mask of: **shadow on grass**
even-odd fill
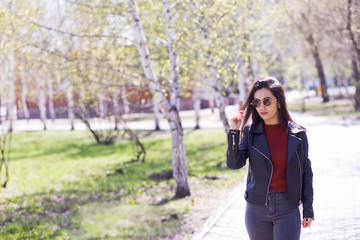
[[[162,161],[155,163],[133,163],[124,165],[120,164],[114,164],[102,167],[97,174],[83,177],[77,181],[64,181],[60,183],[66,190],[59,191],[51,189],[49,191],[30,194],[20,196],[9,199],[3,199],[0,203],[0,209],[2,213],[0,227],[0,233],[3,239],[66,239],[64,236],[64,231],[75,231],[79,226],[79,222],[74,218],[78,213],[78,209],[85,205],[94,202],[117,202],[117,204],[122,204],[122,202],[135,201],[134,204],[140,206],[136,203],[136,199],[145,191],[152,188],[158,184],[157,181],[149,179],[148,176],[154,173],[159,169],[164,168]],[[106,177],[106,170],[119,168],[117,167],[122,166],[124,170],[124,174],[116,174]],[[50,183],[48,188],[55,188],[54,183]],[[160,220],[161,216],[155,216]]]
[[[84,143],[78,142],[55,144],[48,143],[50,144],[47,147],[40,150],[30,151],[19,148],[12,148],[13,156],[11,160],[16,161],[32,159],[49,159],[60,156],[66,156],[66,158],[71,158],[72,161],[78,159],[89,158],[104,157],[112,155],[120,151],[128,151],[131,147],[131,143],[125,141],[119,142],[113,145],[100,145],[94,142]],[[33,147],[29,147],[34,150],[34,145]]]
[[[75,196],[83,194],[77,191],[69,191],[54,192],[44,193],[36,193],[19,197],[8,199],[4,202],[0,204],[2,210],[2,219],[0,227],[1,236],[5,239],[54,239],[61,235],[61,231],[63,228],[73,226],[72,217],[76,211],[76,205],[80,202]]]
[[[143,141],[148,151],[148,157],[144,163],[136,162],[125,164],[119,160],[119,163],[103,164],[98,160],[96,167],[92,167],[91,171],[85,170],[81,172],[82,176],[77,173],[68,180],[61,182],[56,181],[46,183],[46,191],[1,200],[0,205],[1,216],[0,233],[4,239],[74,239],[66,236],[66,232],[76,231],[83,228],[77,217],[81,213],[87,214],[86,211],[79,211],[89,204],[93,203],[97,216],[112,203],[115,214],[129,211],[126,207],[131,206],[130,217],[125,214],[121,220],[128,224],[133,224],[128,229],[123,225],[118,236],[129,236],[129,239],[139,239],[149,237],[156,239],[162,236],[170,236],[178,230],[179,221],[169,221],[161,224],[161,216],[168,216],[174,212],[166,206],[180,199],[170,197],[174,195],[173,180],[157,181],[149,178],[149,176],[172,168],[171,157],[171,141],[168,133],[150,132]],[[78,166],[78,159],[107,157],[112,154],[121,152],[117,157],[127,156],[132,147],[126,142],[121,142],[111,146],[98,145],[88,138],[81,135],[71,140],[67,139],[70,133],[66,133],[59,139],[41,140],[47,143],[38,147],[35,140],[39,136],[35,133],[26,139],[26,146],[19,144],[16,149],[15,159],[27,160],[30,164],[36,158],[46,159],[56,157],[61,160],[73,161]],[[211,175],[216,175],[224,170],[222,164],[225,160],[224,140],[219,141],[221,134],[209,137],[198,130],[186,132],[189,139],[186,143],[188,169],[189,175],[205,181],[204,176]],[[123,174],[113,174],[107,177],[106,174],[109,170],[113,172],[119,168],[123,168]],[[114,219],[111,226],[118,228],[116,224],[119,220]],[[85,239],[96,239],[95,236],[89,236]],[[109,211],[107,217],[112,216],[113,212]],[[82,219],[93,216],[85,215]],[[141,235],[140,230],[148,235]],[[28,169],[23,169],[24,175]],[[105,223],[108,218],[104,218]]]

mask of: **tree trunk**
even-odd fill
[[[213,92],[214,94],[215,92],[212,88],[213,93],[209,93],[208,94],[209,107],[210,107],[212,113],[214,113],[215,106],[215,102]]]
[[[319,52],[317,47],[316,46],[313,50],[313,56],[315,61],[315,65],[317,70],[320,81],[321,87],[321,92],[323,100],[323,102],[328,102],[329,100],[329,96],[327,92],[327,88],[325,76],[322,63]]]
[[[200,115],[201,101],[200,97],[199,88],[196,86],[197,84],[195,80],[193,83],[193,96],[192,94],[193,102],[193,107],[195,114],[195,129],[200,129]]]
[[[315,66],[317,70],[319,79],[320,79],[321,91],[323,102],[328,102],[329,100],[329,96],[327,92],[327,87],[326,80],[325,76],[322,62],[318,48],[313,38],[313,35],[310,33],[307,38],[307,40],[312,50],[311,49],[312,53],[315,63]]]
[[[104,94],[101,89],[100,91],[102,91],[98,94],[99,102],[99,117],[102,119],[104,119],[106,116],[105,98]]]
[[[186,159],[184,142],[183,131],[181,124],[181,120],[176,107],[171,107],[166,98],[162,93],[160,84],[154,71],[152,65],[150,58],[144,31],[135,4],[135,0],[129,0],[129,9],[135,25],[134,28],[134,32],[137,42],[137,46],[140,57],[143,70],[146,77],[149,82],[149,85],[153,92],[153,97],[157,103],[153,106],[159,106],[169,123],[172,137],[172,151],[173,173],[175,184],[175,197],[184,197],[190,195],[190,189],[188,185],[187,178]]]
[[[170,126],[172,139],[172,153],[173,175],[175,183],[175,197],[179,197],[179,198],[191,195],[190,194],[190,190],[188,184],[187,178],[186,155],[184,141],[183,129],[181,123],[180,117],[178,112],[176,109],[172,109],[169,114],[170,115],[168,121]]]
[[[21,98],[22,108],[23,114],[25,119],[29,120],[30,118],[30,114],[27,105],[27,79],[25,67],[25,61],[23,58],[23,68],[21,72]]]
[[[225,105],[223,100],[222,89],[221,85],[217,76],[217,71],[215,66],[214,59],[212,52],[208,50],[207,56],[210,61],[210,75],[212,80],[212,84],[211,85],[214,92],[213,96],[209,97],[214,99],[216,106],[219,110],[219,115],[225,129],[228,125],[228,123],[225,112]],[[201,29],[203,33],[204,37],[206,41],[206,48],[211,50],[210,44],[210,43],[207,32],[207,26],[202,23],[200,24],[202,25]],[[210,99],[209,102],[213,113],[213,111],[212,100]]]
[[[245,92],[245,96],[249,88],[248,83],[249,82],[253,82],[255,76],[252,61],[253,63],[252,56],[252,52],[249,46],[250,38],[249,34],[244,34],[244,38],[243,42],[242,51],[243,51],[247,54],[245,63],[246,71],[246,77],[244,81],[245,89],[246,93]]]
[[[171,66],[171,84],[172,88],[171,93],[171,104],[175,106],[178,111],[180,111],[180,95],[179,80],[178,76],[177,57],[178,54],[176,48],[175,44],[176,40],[175,31],[171,26],[172,14],[171,16],[170,1],[168,0],[163,0],[164,9],[165,27],[167,38],[167,42],[168,52],[170,60]]]
[[[123,101],[124,113],[125,114],[129,114],[130,112],[129,103],[127,98],[127,94],[126,87],[124,84],[121,88],[121,97]]]
[[[352,60],[352,64],[353,74],[354,80],[355,78],[354,84],[356,88],[354,97],[355,103],[354,107],[356,111],[360,111],[360,74],[358,69],[357,62],[354,60]]]
[[[12,132],[13,128],[13,121],[16,116],[16,109],[15,100],[16,102],[14,82],[15,78],[15,60],[14,51],[15,50],[11,49],[9,57],[9,72],[7,88],[8,92],[7,91],[8,96],[7,105],[7,115],[9,122],[9,132]]]
[[[48,90],[49,105],[49,109],[50,117],[52,120],[53,121],[55,120],[56,116],[54,107],[53,92],[53,82],[51,78],[48,78],[47,82]]]
[[[120,119],[120,111],[118,101],[119,95],[117,90],[115,90],[112,95],[113,106],[114,110],[114,119],[115,123],[114,130],[118,130],[119,129],[118,126]]]
[[[74,111],[74,106],[73,91],[73,87],[70,82],[66,79],[65,82],[65,84],[67,103],[68,119],[70,120],[71,130],[72,130],[76,129],[74,127],[75,116]]]
[[[216,106],[218,107],[219,111],[220,118],[223,124],[223,125],[225,129],[228,125],[228,121],[225,112],[225,106],[223,98],[222,91],[220,86],[218,76],[217,78],[216,71],[213,56],[210,52],[209,57],[211,64],[211,74],[213,81],[213,88],[215,92],[215,98]]]
[[[310,32],[306,34],[301,25],[297,24],[297,25],[300,30],[304,35],[305,39],[309,45],[312,54],[314,59],[316,70],[317,68],[318,76],[320,81],[321,91],[323,102],[328,102],[329,100],[329,96],[327,92],[327,86],[322,61],[320,55],[319,49],[314,39],[313,34],[310,30]],[[305,23],[309,26],[311,25],[307,16],[305,13],[302,13],[302,18]]]
[[[38,96],[38,105],[40,113],[40,119],[43,125],[43,129],[45,130],[47,129],[46,124],[46,99],[45,90],[43,84],[43,82],[44,80],[38,77],[36,79],[36,88]]]
[[[155,126],[154,130],[156,131],[159,131],[160,129],[159,121],[160,117],[160,110],[157,102],[155,97],[153,96],[155,96],[155,92],[151,93],[153,94],[152,100],[153,108],[154,122]]]
[[[347,29],[349,33],[349,36],[354,48],[355,52],[356,52],[357,60],[360,64],[360,46],[359,48],[358,43],[355,38],[354,34],[352,30],[351,23],[351,10],[352,0],[348,0],[347,18]]]
[[[354,83],[356,88],[354,99],[355,97],[355,103],[354,107],[356,111],[360,111],[360,76],[356,60],[356,58],[359,64],[360,62],[360,48],[358,45],[353,33],[351,26],[351,10],[352,0],[348,0],[347,17],[347,31],[348,29],[350,39],[353,45],[353,47],[356,53],[357,58],[353,57],[352,61],[352,65],[353,73],[355,79]]]
[[[240,107],[246,100],[247,91],[246,78],[246,74],[241,74],[242,68],[245,64],[245,62],[242,57],[241,55],[240,42],[239,44],[240,40],[238,39],[236,39],[237,47],[237,53],[238,51],[237,60],[237,79],[239,95],[239,101]]]

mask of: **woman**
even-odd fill
[[[249,157],[249,164],[245,197],[247,203],[245,217],[245,222],[248,233],[251,240],[300,240],[301,225],[305,228],[310,226],[314,218],[313,209],[313,193],[312,180],[313,176],[310,159],[308,157],[308,142],[305,129],[294,122],[290,116],[286,106],[284,90],[278,81],[272,77],[266,77],[258,80],[254,83],[246,101],[239,112],[231,118],[228,133],[227,166],[232,169],[238,169],[243,167]],[[303,219],[301,223],[299,207],[301,203],[303,208]],[[240,141],[240,131],[242,136]],[[252,120],[250,125],[247,123]]]

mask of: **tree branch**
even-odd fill
[[[30,23],[31,23],[41,28],[51,31],[57,32],[63,34],[68,35],[72,37],[83,38],[110,38],[123,39],[132,43],[133,43],[133,40],[129,38],[123,36],[113,35],[93,34],[95,35],[89,34],[78,34],[63,30],[55,28],[54,28],[41,24],[29,19]]]

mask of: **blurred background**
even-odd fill
[[[224,153],[226,146],[224,131],[228,124],[228,118],[244,100],[253,82],[260,77],[273,76],[280,80],[286,90],[289,110],[303,114],[318,115],[356,122],[360,117],[360,1],[290,0],[201,0],[136,0],[0,0],[0,84],[1,160],[0,168],[2,189],[0,202],[2,239],[180,239],[189,237],[203,222],[241,178],[238,174],[226,171]]]

